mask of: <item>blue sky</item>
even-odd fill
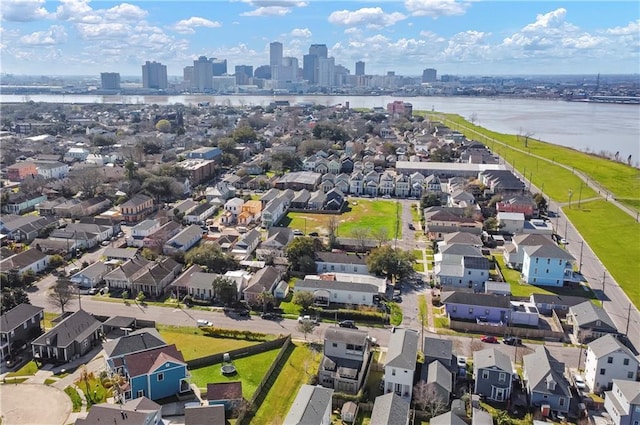
[[[353,1],[293,0],[175,1],[145,1],[115,2],[72,0],[54,2],[42,0],[2,0],[0,4],[1,24],[0,29],[1,71],[6,73],[40,75],[95,75],[107,71],[139,76],[145,60],[166,63],[169,75],[182,75],[182,69],[200,55],[227,59],[231,74],[235,65],[268,65],[268,44],[272,41],[283,42],[285,56],[298,57],[300,64],[311,43],[325,43],[336,62],[355,72],[355,61],[365,60],[367,74],[382,74],[392,70],[401,75],[420,75],[424,68],[436,68],[439,74],[472,75],[603,74],[640,73],[640,4],[636,1],[613,2],[609,1],[461,1],[451,0]]]

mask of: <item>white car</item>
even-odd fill
[[[305,316],[299,316],[298,319],[298,323],[301,323],[310,322],[314,324],[318,324],[318,323],[317,319],[313,318],[312,317],[308,315],[303,315]]]
[[[198,319],[197,322],[197,326],[200,327],[208,327],[213,326],[213,323],[209,321],[201,319]]]
[[[460,368],[466,368],[467,366],[467,361],[466,357],[458,356],[457,359],[457,366]]]
[[[586,384],[584,380],[580,375],[576,374],[574,374],[573,377],[575,387],[579,390],[585,390],[586,388]]]

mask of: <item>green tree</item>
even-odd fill
[[[434,206],[439,206],[442,204],[441,199],[439,195],[435,193],[429,193],[422,197],[420,204],[421,210],[423,210],[426,208]]]
[[[155,126],[156,130],[161,131],[159,132],[167,133],[171,132],[172,127],[171,123],[167,120],[166,119],[162,119],[157,122]]]
[[[498,220],[494,217],[489,217],[484,221],[483,226],[483,230],[488,231],[494,231],[498,229],[499,225]]]
[[[232,138],[227,138],[221,138],[218,142],[218,147],[223,153],[234,154],[235,154],[235,150],[237,146],[237,141]]]
[[[50,257],[49,262],[49,266],[53,268],[57,268],[65,263],[64,259],[61,255],[55,254]]]
[[[215,296],[218,299],[225,305],[229,305],[235,301],[237,297],[237,287],[234,281],[228,278],[221,276],[217,276],[214,280],[212,285]]]
[[[315,252],[322,250],[320,239],[308,237],[296,237],[288,246],[285,252],[289,260],[291,270],[307,273],[311,273],[316,271],[315,259]]]
[[[388,278],[401,279],[413,273],[413,266],[416,260],[413,252],[393,248],[387,245],[373,249],[366,260],[370,272],[377,275],[384,275]]]
[[[141,256],[147,260],[151,261],[155,261],[157,259],[158,255],[156,252],[150,249],[145,247],[146,248],[143,248],[141,252]]]
[[[273,304],[275,300],[275,298],[271,292],[267,290],[265,290],[258,294],[257,301],[261,304],[263,312],[267,311],[269,306],[273,306]]]
[[[185,261],[189,264],[197,264],[207,268],[208,272],[221,273],[238,268],[238,262],[233,257],[223,253],[219,246],[212,244],[200,244],[199,246],[188,251],[185,255]]]
[[[547,213],[548,208],[548,204],[546,199],[542,193],[536,193],[533,197],[535,203],[539,212],[539,213],[543,214]]]
[[[257,139],[256,134],[254,129],[247,125],[245,126],[241,126],[235,129],[232,135],[233,140],[237,143],[243,144],[244,143],[249,143],[254,141]]]
[[[58,278],[57,282],[53,286],[48,296],[50,301],[57,307],[59,307],[64,314],[65,308],[72,300],[75,295],[74,287],[71,281],[65,278]]]
[[[142,186],[143,190],[155,198],[157,203],[164,201],[174,201],[181,193],[180,186],[174,178],[166,176],[153,176],[146,179]]]
[[[313,293],[309,291],[296,291],[293,296],[292,301],[295,304],[300,305],[303,311],[307,311],[313,304],[315,300],[315,297]]]
[[[315,330],[315,324],[311,321],[303,321],[299,323],[298,322],[297,328],[298,332],[302,333],[304,336],[306,342],[307,340],[307,336],[308,334],[312,334]]]
[[[30,304],[30,301],[28,295],[24,289],[20,288],[11,288],[6,286],[3,280],[2,289],[0,294],[1,300],[1,310],[0,314],[3,314],[17,306],[24,303]],[[4,274],[1,276],[5,276]]]

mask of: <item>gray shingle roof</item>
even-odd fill
[[[389,348],[386,357],[386,362],[385,367],[389,366],[409,370],[415,370],[417,357],[418,335],[416,331],[405,329],[398,329],[397,327],[390,337]]]
[[[618,387],[625,397],[628,402],[635,405],[640,405],[640,382],[616,379],[613,379],[613,384]]]
[[[557,395],[570,397],[571,393],[569,387],[570,385],[564,376],[564,363],[561,363],[552,358],[544,346],[537,346],[534,352],[523,357],[524,368],[528,379],[528,385],[531,391],[552,395]],[[547,383],[550,379],[556,382],[555,388],[549,390]]]
[[[496,367],[501,370],[510,374],[513,372],[511,362],[508,355],[494,348],[486,349],[474,352],[474,369],[478,370],[487,368]]]
[[[8,332],[14,329],[31,318],[39,314],[43,311],[43,308],[24,303],[23,303],[8,311],[0,317],[0,332]]]
[[[326,290],[339,290],[364,293],[371,293],[378,294],[378,288],[376,285],[363,283],[345,282],[332,280],[316,279],[306,279],[301,282],[296,283],[295,291],[301,290],[314,291],[319,289]]]
[[[612,329],[616,329],[616,327],[612,320],[603,308],[596,306],[590,301],[585,301],[583,303],[570,307],[570,313],[579,327],[586,326],[591,324],[595,324],[598,320],[604,325],[611,327]]]
[[[588,346],[589,350],[593,351],[593,352],[598,359],[609,354],[616,351],[622,351],[630,357],[635,359],[636,357],[629,348],[624,345],[618,338],[611,334],[607,334],[589,343]]]
[[[52,329],[35,340],[32,344],[41,345],[47,345],[45,341],[49,340],[52,346],[63,348],[68,346],[75,341],[81,341],[85,339],[94,332],[101,328],[102,324],[91,315],[83,310],[79,310],[65,318]]]
[[[102,345],[108,358],[119,357],[127,354],[139,352],[167,345],[156,330],[152,328],[146,328],[130,333],[130,334],[107,342]]]
[[[366,256],[357,254],[338,253],[330,252],[320,251],[316,253],[316,262],[322,262],[343,264],[347,264],[366,265]]]
[[[453,291],[448,292],[443,292],[441,299],[443,304],[458,304],[488,307],[506,308],[511,309],[510,298],[505,296],[500,295]]]
[[[333,393],[333,389],[325,388],[318,386],[304,385],[300,388],[296,397],[282,425],[314,425],[323,423],[323,416],[326,411],[328,406],[331,411],[330,407]]]
[[[425,358],[437,359],[441,359],[446,362],[450,363],[453,355],[453,344],[451,340],[428,337],[424,337],[424,354]]]
[[[433,360],[428,366],[427,383],[434,383],[440,386],[450,394],[452,390],[452,376],[450,371],[441,362]]]
[[[409,416],[409,403],[393,392],[376,397],[371,415],[370,425],[388,425],[393,424],[402,425],[407,423]]]
[[[325,341],[331,341],[347,343],[352,343],[360,345],[365,345],[367,337],[367,332],[362,330],[345,328],[335,327],[331,327],[326,330],[325,335]]]

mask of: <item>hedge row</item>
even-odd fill
[[[254,341],[262,341],[267,340],[267,335],[263,333],[257,332],[253,332],[249,330],[239,330],[229,329],[210,327],[202,327],[201,329],[205,335],[213,337],[226,338],[242,339]]]
[[[337,318],[338,321],[345,320],[352,320],[362,322],[388,323],[388,318],[385,313],[372,311],[352,310],[347,309],[329,310],[320,309],[316,312],[321,318],[326,319],[334,320]]]

